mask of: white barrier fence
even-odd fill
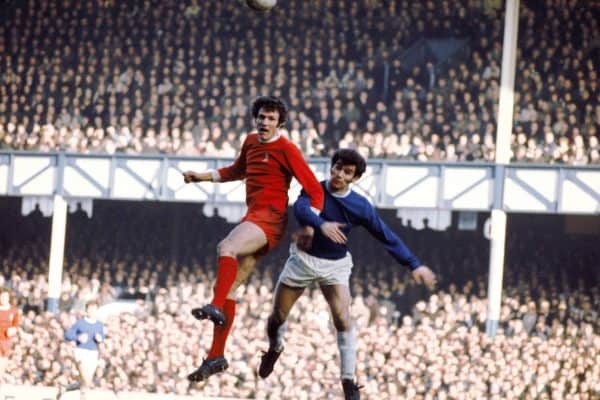
[[[364,176],[352,187],[365,196],[378,208],[397,209],[418,209],[468,211],[488,211],[494,208],[512,212],[579,214],[600,214],[600,166],[581,166],[518,164],[500,165],[479,162],[463,163],[421,162],[375,159],[370,159]],[[223,214],[232,216],[230,223],[244,214],[245,187],[242,181],[218,184],[208,183],[184,184],[181,171],[192,170],[200,171],[210,168],[218,168],[232,163],[230,159],[181,157],[164,155],[89,155],[62,153],[42,153],[8,152],[0,150],[0,195],[16,196],[24,198],[24,206],[40,205],[40,210],[50,215],[52,211],[52,199],[56,194],[64,197],[71,207],[79,203],[91,217],[93,199],[148,200],[198,202],[222,209]],[[309,163],[318,179],[325,179],[329,174],[329,159],[310,159]],[[295,200],[300,192],[300,185],[294,179],[289,192],[290,199]]]

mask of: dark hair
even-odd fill
[[[286,122],[288,109],[286,104],[278,98],[273,96],[261,96],[254,101],[252,105],[252,115],[254,119],[256,119],[261,108],[263,108],[267,111],[277,111],[279,115],[278,125],[281,126]]]
[[[343,165],[354,165],[356,169],[354,176],[360,178],[366,170],[366,162],[363,156],[355,150],[346,148],[344,149],[338,149],[333,155],[331,161],[332,166],[339,162]]]
[[[85,303],[85,309],[86,311],[89,307],[94,306],[99,307],[99,302],[96,300],[91,300]]]

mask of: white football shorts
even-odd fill
[[[74,349],[74,357],[78,363],[79,363],[83,373],[89,377],[88,379],[92,378],[94,374],[98,364],[99,358],[99,352],[95,350],[91,350],[78,347]]]
[[[296,243],[290,244],[290,254],[281,273],[278,281],[292,287],[307,287],[314,283],[320,286],[337,285],[348,286],[353,263],[351,254],[347,252],[345,257],[337,260],[333,260],[315,257],[297,248]]]

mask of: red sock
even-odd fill
[[[225,299],[223,310],[226,317],[226,321],[225,325],[221,326],[214,325],[213,332],[213,339],[211,347],[207,357],[210,358],[219,357],[224,355],[225,345],[231,329],[235,315],[236,304],[235,300]]]
[[[218,260],[217,276],[214,291],[214,296],[211,304],[222,310],[226,298],[235,280],[237,274],[238,264],[237,259],[233,257],[221,256]]]

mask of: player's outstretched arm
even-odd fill
[[[399,236],[388,227],[378,214],[373,206],[363,197],[363,209],[362,213],[363,217],[362,224],[369,232],[372,236],[382,243],[387,251],[401,264],[407,266],[412,270],[417,269],[421,264],[420,260],[413,254]]]
[[[198,172],[190,171],[185,171],[187,172],[183,172],[184,182],[187,183],[209,181],[213,181],[213,175],[212,171],[207,171],[199,173]]]
[[[226,182],[233,181],[242,180],[246,178],[246,171],[247,167],[246,163],[246,159],[249,143],[249,135],[244,142],[238,156],[231,165],[224,167],[218,169],[218,170],[211,171],[213,182]]]
[[[226,182],[230,181],[241,180],[246,177],[246,158],[248,143],[248,139],[247,137],[242,146],[240,153],[231,165],[216,170],[210,169],[202,172],[188,171],[182,173],[185,183],[200,182]]]
[[[436,282],[436,277],[433,271],[425,265],[421,265],[412,271],[412,275],[416,282],[424,285],[430,290],[434,289]]]

